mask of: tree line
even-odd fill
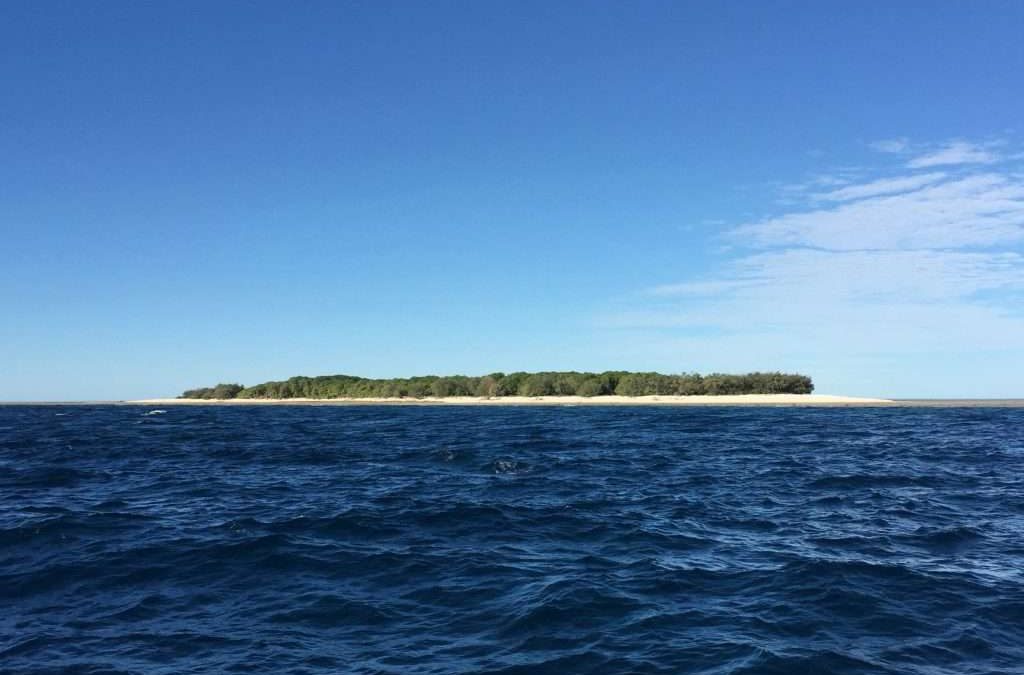
[[[376,379],[345,375],[308,377],[298,376],[281,381],[272,381],[248,387],[237,384],[224,384],[185,391],[179,398],[200,399],[325,398],[418,398],[464,396],[489,398],[507,396],[602,396],[770,394],[778,393],[809,394],[814,388],[811,378],[803,375],[774,372],[756,372],[744,374],[665,374],[650,372],[607,371],[600,373],[567,371],[530,373],[524,372],[503,373],[497,372],[482,376],[423,376],[406,378]]]

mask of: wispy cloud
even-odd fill
[[[954,141],[939,150],[920,156],[907,163],[908,168],[915,169],[939,166],[971,164],[984,164],[998,161],[999,156],[987,147],[963,141]]]
[[[834,250],[931,248],[944,249],[971,246],[988,246],[1024,240],[1024,182],[1002,174],[986,173],[932,183],[924,187],[847,202],[833,208],[791,212],[758,222],[739,226],[733,232],[735,239],[762,247],[803,246]],[[876,182],[853,187],[870,193]]]
[[[826,193],[818,195],[818,198],[831,201],[846,201],[881,195],[904,192],[942,180],[946,175],[942,173],[931,173],[920,175],[881,179],[862,184],[849,186]]]
[[[654,296],[668,297],[679,296],[702,296],[715,295],[739,289],[750,285],[755,282],[751,280],[731,279],[723,280],[701,281],[662,285],[648,289],[647,293]]]
[[[923,354],[942,355],[951,364],[979,350],[1011,350],[1024,366],[1024,265],[1024,176],[1007,155],[997,171],[988,147],[958,141],[912,162],[916,167],[965,164],[950,171],[866,177],[826,193],[805,192],[801,201],[780,214],[727,229],[726,234],[736,253],[712,276],[649,288],[641,304],[618,316],[616,325],[654,331],[666,349],[684,350],[712,361],[723,351],[771,360],[813,358],[824,364],[871,360],[895,371]],[[852,382],[859,376],[851,371],[842,376]]]
[[[870,148],[878,152],[895,154],[905,151],[909,146],[908,138],[894,138],[875,141],[868,144]]]
[[[919,302],[929,302],[969,297],[980,291],[1016,288],[1024,288],[1024,257],[1014,252],[984,252],[933,250],[874,250],[832,251],[798,248],[752,255],[736,260],[729,273],[745,279],[761,279],[763,283],[756,285],[745,284],[732,290],[749,290],[748,299],[764,299],[766,295],[782,292],[789,301],[806,300],[827,296],[829,303],[839,301],[872,304],[893,300]]]

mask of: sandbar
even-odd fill
[[[576,396],[545,396],[541,397],[507,396],[487,398],[476,397],[376,398],[343,398],[323,399],[301,398],[273,399],[194,399],[160,398],[126,401],[122,403],[142,405],[436,405],[488,406],[499,405],[628,406],[647,405],[660,406],[732,406],[737,405],[834,406],[879,405],[897,403],[891,399],[856,397],[819,394],[745,394],[741,395],[701,395],[683,396],[669,395],[623,396],[611,395],[590,397]]]

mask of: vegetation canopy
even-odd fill
[[[562,372],[516,372],[507,374],[498,372],[482,376],[422,376],[406,378],[375,379],[346,375],[335,375],[311,377],[298,376],[282,381],[272,381],[248,387],[237,384],[221,384],[211,387],[187,390],[179,398],[195,399],[380,398],[420,398],[464,396],[487,398],[509,396],[602,396],[778,394],[809,394],[814,390],[811,378],[803,375],[774,372],[756,372],[745,374],[664,374],[652,372],[607,371],[600,373],[566,371]]]

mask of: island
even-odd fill
[[[811,378],[805,375],[776,372],[756,372],[744,374],[663,374],[655,372],[606,371],[600,373],[569,371],[496,373],[480,376],[440,376],[432,375],[404,378],[378,379],[346,375],[333,375],[312,377],[298,376],[281,381],[272,381],[247,387],[237,384],[219,384],[215,386],[187,390],[178,398],[209,400],[248,399],[434,399],[471,397],[487,399],[513,397],[595,397],[698,396],[786,394],[812,394],[814,387]]]
[[[885,405],[896,403],[889,399],[813,394],[814,384],[807,375],[776,372],[755,372],[743,374],[664,374],[652,372],[608,371],[601,372],[545,371],[535,372],[492,373],[482,376],[436,375],[383,379],[349,375],[301,376],[249,386],[227,383],[187,390],[176,398],[155,398],[124,401],[120,403],[140,405],[210,404],[233,405],[289,404],[296,405],[354,405],[377,404],[422,405],[780,405],[788,406]]]

